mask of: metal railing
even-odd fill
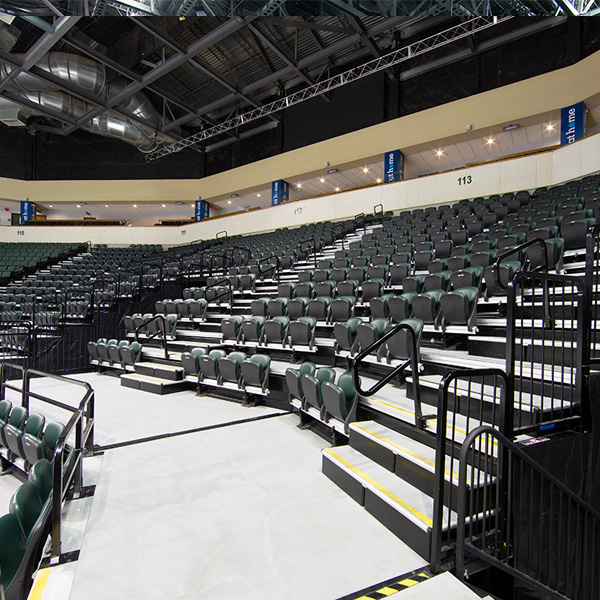
[[[360,228],[362,227],[364,232],[366,232],[367,221],[364,213],[360,213],[356,215],[355,215],[353,219],[354,223],[354,230],[355,232]]]
[[[5,399],[7,389],[21,394],[21,404],[28,412],[30,400],[34,399],[70,412],[71,416],[58,439],[52,462],[53,474],[52,523],[51,530],[52,556],[60,556],[62,520],[62,504],[72,484],[76,495],[80,493],[83,485],[82,474],[82,461],[85,453],[92,453],[94,443],[94,406],[95,402],[94,391],[90,384],[72,379],[39,371],[8,363],[0,363],[0,400]],[[66,385],[83,388],[84,394],[76,407],[31,390],[31,381],[40,377],[48,378]],[[8,377],[16,371],[20,374],[20,381]],[[72,448],[66,442],[75,434],[75,443]]]
[[[299,251],[306,254],[306,261],[311,253],[311,249],[314,256],[314,267],[317,268],[317,260],[316,243],[314,238],[309,238],[304,240],[299,243]]]
[[[541,593],[545,597],[563,600],[589,600],[600,597],[600,578],[598,540],[600,536],[600,514],[504,435],[492,427],[482,426],[470,432],[466,438],[460,453],[459,486],[459,501],[457,519],[456,574],[461,580],[469,576],[467,557],[472,557],[497,568]],[[490,448],[497,448],[497,465],[491,460]],[[504,474],[494,483],[495,472]],[[478,467],[469,471],[469,463]]]
[[[419,429],[424,429],[419,382],[419,355],[417,343],[417,338],[413,328],[406,324],[400,323],[371,345],[359,353],[352,361],[353,385],[360,396],[367,397],[371,396],[375,394],[396,377],[410,367],[412,377],[413,395],[415,419],[415,426]],[[400,331],[406,331],[410,339],[411,355],[399,365],[375,384],[368,390],[362,390],[359,372],[359,367],[366,357],[386,343]]]
[[[232,266],[236,266],[235,261],[235,255],[236,251],[240,251],[246,255],[246,259],[245,263],[247,266],[252,258],[252,252],[247,248],[240,246],[232,246],[230,249],[231,256],[230,260]]]
[[[217,232],[215,236],[215,239],[227,238],[228,237],[228,233],[226,230],[222,230],[224,231]]]
[[[230,314],[233,315],[233,289],[231,281],[228,277],[220,280],[205,288],[205,297],[207,302],[211,302],[218,301],[219,299],[227,296],[229,300],[229,304]],[[224,291],[218,292],[214,296],[209,299],[208,294],[208,290],[214,288],[218,288],[226,286],[228,288]]]
[[[586,313],[588,321],[588,326],[583,329],[588,332],[588,339],[586,343],[586,352],[585,361],[587,365],[600,365],[600,302],[597,300],[600,294],[600,223],[591,228],[588,232],[586,240],[586,269],[585,273],[586,295]]]
[[[278,256],[272,255],[261,259],[258,263],[258,268],[261,279],[264,279],[264,276],[268,273],[273,273],[272,280],[279,281],[280,266],[281,262]],[[268,262],[269,263],[266,268],[262,269],[261,265]]]
[[[444,376],[439,386],[437,414],[424,417],[425,422],[435,421],[436,435],[436,453],[433,492],[433,514],[431,559],[432,569],[440,571],[443,556],[455,545],[451,525],[457,506],[458,462],[460,447],[470,431],[482,425],[487,424],[503,428],[506,407],[510,404],[506,402],[509,390],[509,379],[504,371],[497,369],[465,369],[451,372]],[[493,460],[493,451],[489,457]]]
[[[341,239],[342,243],[342,250],[344,250],[344,243],[346,235],[346,229],[344,224],[340,223],[335,223],[331,228],[330,232],[334,243],[337,239]],[[335,233],[339,231],[339,233]]]
[[[166,316],[162,314],[157,314],[147,321],[141,324],[135,328],[134,333],[136,342],[140,343],[139,334],[143,329],[149,332],[148,325],[154,322],[161,323],[163,326],[157,326],[157,331],[151,334],[148,333],[146,339],[143,341],[147,342],[160,336],[161,345],[164,351],[165,359],[169,360],[168,344],[166,335],[167,327],[167,323]]]
[[[509,286],[507,329],[507,354],[506,369],[514,396],[515,422],[507,424],[507,428],[503,433],[512,439],[516,434],[551,429],[587,426],[585,422],[589,423],[589,410],[584,393],[584,374],[583,361],[586,336],[585,327],[587,323],[583,279],[578,277],[535,272],[519,272]],[[535,415],[533,419],[526,414]]]

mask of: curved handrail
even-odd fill
[[[276,255],[271,255],[262,259],[258,263],[259,273],[261,277],[266,273],[274,271],[275,273],[274,280],[279,281],[280,262],[281,264],[280,258]],[[265,269],[261,269],[261,264],[268,261],[272,261],[274,258],[276,262],[274,265],[272,264]]]
[[[217,232],[215,236],[216,239],[220,239],[222,237],[227,238],[228,236],[228,234],[226,230],[222,230],[224,231]],[[222,235],[223,234],[225,235]]]
[[[246,254],[247,262],[249,262],[252,257],[252,252],[247,248],[246,248],[239,246],[232,246],[230,250],[231,256],[231,266],[235,266],[234,253],[235,249],[241,251]]]
[[[230,266],[228,263],[230,263],[231,259],[229,258],[231,257],[226,254],[211,254],[210,257],[210,271],[212,275],[212,273],[214,269],[214,263],[215,259],[219,258],[223,259],[223,270]]]
[[[344,246],[345,234],[346,232],[344,224],[340,223],[336,223],[332,226],[331,230],[331,234],[334,241],[334,243],[336,239],[341,239],[342,241],[342,250],[344,250]],[[339,229],[340,235],[336,235],[336,234],[337,229],[338,231]]]
[[[299,248],[301,252],[307,252],[307,259],[310,255],[310,250],[312,249],[314,256],[314,260],[315,268],[317,267],[316,244],[314,238],[309,238],[302,240],[299,244]],[[305,247],[306,244],[310,244],[309,245]]]
[[[352,365],[353,383],[356,390],[361,396],[368,397],[374,395],[395,377],[409,366],[411,367],[415,410],[415,424],[418,429],[424,429],[424,423],[421,406],[419,379],[419,360],[417,342],[416,336],[413,328],[409,325],[405,323],[400,323],[364,350],[359,353],[352,361]],[[368,390],[361,389],[360,377],[358,371],[359,366],[366,357],[386,342],[401,330],[408,331],[411,339],[411,356],[375,384]]]
[[[216,282],[205,288],[205,297],[206,295],[206,290],[210,289],[214,287],[222,287],[225,283],[229,289],[224,292],[217,294],[211,301],[217,300],[222,297],[229,296],[230,312],[233,316],[233,290],[231,280],[228,278],[224,278]]]
[[[367,224],[366,218],[364,213],[360,213],[356,215],[355,215],[353,219],[354,223],[354,229],[355,231],[361,227],[362,227],[365,232],[366,230],[366,222]]]
[[[544,267],[538,267],[539,270],[543,269],[548,270],[547,251],[547,247],[543,238],[535,238],[510,249],[498,256],[492,266],[492,271],[494,279],[494,283],[501,289],[507,289],[509,283],[505,284],[500,281],[499,268],[500,264],[509,257],[522,251],[532,246],[541,244],[543,248]]]
[[[169,360],[169,356],[167,344],[166,331],[167,327],[166,316],[162,314],[157,314],[147,321],[135,328],[134,333],[136,342],[140,343],[138,336],[139,333],[142,329],[147,328],[148,324],[149,324],[155,321],[162,320],[164,326],[158,332],[151,335],[146,338],[146,341],[152,340],[162,334],[161,340],[165,355],[165,359]]]

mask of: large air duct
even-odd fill
[[[137,92],[122,102],[118,106],[152,125],[147,126],[114,111],[108,109],[81,128],[96,134],[121,140],[134,145],[144,152],[150,152],[162,143],[175,143],[176,139],[156,131],[162,123],[161,117],[146,96],[141,92]],[[89,59],[73,54],[58,52],[45,54],[35,65],[68,83],[97,96],[113,96],[126,87],[127,81],[121,77],[107,84],[105,67]],[[59,86],[35,76],[28,72],[21,72],[5,87],[41,107],[50,108],[73,119],[78,119],[95,107],[61,90]],[[8,125],[24,124],[17,115],[29,116],[44,114],[33,107],[25,107],[6,99],[0,98],[0,120]],[[0,65],[0,80],[10,77],[14,67],[7,65]]]

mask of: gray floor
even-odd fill
[[[75,600],[118,599],[208,598],[212,600],[253,599],[297,599],[332,600],[425,565],[420,558],[322,474],[320,450],[328,445],[314,433],[297,429],[297,416],[262,407],[252,408],[186,391],[162,397],[120,387],[116,379],[105,376],[86,375],[96,392],[96,443],[104,446],[141,438],[221,424],[226,426],[105,450],[78,563],[71,567],[72,591],[61,596],[53,589],[52,597]],[[238,423],[244,420],[275,414],[267,419]],[[46,382],[45,391],[50,391],[55,382]]]

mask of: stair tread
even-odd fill
[[[416,465],[432,474],[435,474],[435,466],[436,450],[412,438],[405,436],[374,421],[352,422],[350,428],[396,454],[405,458]],[[453,484],[458,485],[459,476],[457,459],[452,466],[452,458],[447,455],[446,462],[445,477],[446,481],[452,480]],[[470,464],[467,468],[467,481],[472,482],[472,470]]]
[[[170,380],[141,374],[137,373],[129,373],[121,375],[121,379],[126,379],[130,380],[143,381],[150,383],[166,385],[179,385],[185,380]]]
[[[363,485],[421,529],[426,532],[430,530],[433,524],[433,501],[430,496],[407,483],[383,467],[368,458],[350,446],[342,446],[323,449],[323,455],[357,480]],[[451,522],[454,527],[456,523],[456,515],[452,510],[451,515]]]

